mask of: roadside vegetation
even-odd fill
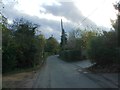
[[[90,62],[96,63],[95,65],[89,68],[88,69],[92,71],[99,72],[119,72],[120,68],[119,66],[120,60],[120,36],[119,38],[120,30],[120,17],[118,14],[117,16],[117,20],[111,20],[111,25],[112,23],[113,28],[112,28],[108,31],[103,30],[99,32],[98,30],[83,30],[79,28],[76,29],[69,33],[68,39],[67,40],[67,44],[63,46],[65,47],[63,51],[62,49],[60,53],[60,58],[66,61],[78,61],[88,59],[92,61]],[[118,5],[114,5],[114,6],[120,13],[120,4],[116,4]]]
[[[16,19],[12,25],[8,25],[7,21],[8,20],[4,17],[2,18],[7,20],[2,23],[2,72],[3,74],[6,73],[17,71],[32,70],[36,68],[40,65],[45,62],[47,56],[52,54],[56,54],[58,51],[58,45],[59,47],[57,40],[53,37],[51,37],[47,39],[45,37],[43,34],[36,34],[37,31],[39,26],[28,21],[24,19]]]
[[[120,55],[120,17],[118,14],[117,16],[117,20],[111,20],[111,23],[113,27],[109,31],[105,31],[105,30],[99,32],[98,29],[88,30],[89,29],[84,29],[84,30],[79,28],[72,30],[74,31],[69,32],[69,35],[66,34],[63,28],[62,21],[61,19],[61,22],[62,32],[60,45],[57,40],[52,36],[47,39],[45,37],[42,33],[38,34],[37,32],[40,27],[38,25],[28,21],[24,19],[15,19],[12,25],[7,24],[7,20],[3,15],[2,17],[3,21],[0,25],[2,25],[2,73],[6,73],[11,72],[16,70],[34,68],[41,64],[45,62],[47,56],[59,53],[59,57],[64,60],[69,62],[70,61],[79,61],[88,59],[92,61],[90,62],[97,63],[92,67],[88,69],[93,70],[96,68],[104,70],[105,68],[109,68],[109,70],[113,70],[114,68],[115,73],[119,71]],[[119,11],[120,13],[120,4],[116,4],[118,5],[114,5],[115,9]]]

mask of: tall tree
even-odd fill
[[[30,67],[34,65],[34,62],[33,62],[36,51],[35,42],[35,38],[34,40],[35,34],[35,28],[32,24],[27,22],[28,21],[20,22],[19,20],[19,22],[16,27],[17,27],[17,30],[14,32],[16,44],[17,44],[17,50],[16,48],[17,54],[18,63],[17,66],[20,67]]]
[[[42,63],[40,62],[44,60],[44,53],[45,43],[46,41],[44,35],[41,34],[39,35],[36,34],[36,30],[38,26],[38,25],[32,23],[27,21],[24,19],[16,19],[11,27],[6,27],[6,24],[4,23],[0,23],[2,26],[2,60],[3,73],[13,70],[17,68],[25,68],[34,67],[36,65]],[[52,43],[53,48],[57,47],[53,44]],[[52,39],[52,40],[54,44],[55,40]]]
[[[115,5],[114,6],[117,11],[118,9],[117,19],[115,23],[113,23],[113,26],[117,32],[118,38],[118,45],[120,48],[120,1]]]
[[[45,39],[44,35],[40,34],[40,35],[35,36],[35,41],[36,53],[34,61],[36,65],[37,64],[38,64],[42,62],[45,54],[44,48],[45,48],[46,39]]]
[[[61,44],[61,49],[64,50],[65,48],[66,43],[67,45],[67,33],[66,35],[65,31],[63,27],[63,23],[61,18],[61,27],[62,31],[61,40],[60,46]]]
[[[11,30],[10,30],[6,27],[6,23],[5,26],[3,22],[2,24],[2,66],[3,70],[2,71],[3,73],[14,69],[16,65],[17,61],[16,60],[17,56],[16,58],[16,46],[14,38],[12,33]]]
[[[46,40],[46,46],[45,51],[50,53],[51,54],[57,54],[59,49],[59,44],[56,39],[52,36],[50,37]]]

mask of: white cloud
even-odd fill
[[[40,29],[44,34],[47,33],[52,33],[54,31],[51,27],[47,27],[49,26],[43,27],[41,25]]]
[[[98,25],[102,25],[106,27],[110,27],[110,18],[115,18],[114,7],[113,9],[112,2],[116,1],[114,0],[48,0],[50,1],[46,0],[3,0],[4,5],[4,9],[2,11],[3,15],[4,15],[8,18],[8,22],[11,23],[12,23],[12,19],[19,18],[24,18],[33,22],[34,23],[41,25],[40,31],[41,30],[48,38],[52,34],[58,39],[56,40],[60,40],[61,31],[60,22],[61,18],[63,19],[65,31],[68,32],[75,26],[78,25],[80,26],[80,23],[82,28],[85,27],[96,27],[95,23]],[[91,14],[82,24],[81,22],[82,20],[89,15],[90,13]],[[98,8],[93,14],[92,12],[97,8]],[[15,1],[17,2],[14,2]]]
[[[113,3],[117,0],[75,0],[76,2],[75,1],[76,6],[80,9],[83,14],[83,15],[87,17],[93,21],[98,25],[108,27],[112,26],[111,25],[110,18],[111,18],[115,19],[116,17],[115,11],[112,3]]]
[[[19,3],[15,5],[14,8],[19,11],[23,13],[25,13],[32,16],[40,16],[41,13],[39,12],[45,12],[46,10],[42,7],[40,6],[45,5],[57,5],[57,6],[61,5],[54,0],[49,1],[47,0],[18,0],[17,3]]]

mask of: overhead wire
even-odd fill
[[[103,0],[101,4],[93,10],[91,10],[93,11],[89,14],[83,19],[82,20],[80,23],[81,24],[76,25],[78,26],[82,24],[84,23],[82,22],[84,22],[97,11],[100,7],[100,5],[104,4],[106,0]],[[92,30],[94,28],[89,25],[86,26],[89,27],[90,26]],[[87,22],[86,24],[88,24]],[[90,24],[90,23],[89,22],[89,24]]]

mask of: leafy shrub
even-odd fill
[[[116,63],[117,57],[117,52],[116,47],[117,49],[117,44],[116,33],[114,31],[110,31],[108,32],[103,32],[103,35],[99,36],[97,36],[91,39],[88,46],[87,51],[88,56],[92,61],[97,63],[103,65],[111,63]]]
[[[28,22],[25,20],[24,22],[18,21],[15,23],[13,25],[11,29],[12,30],[8,29],[5,25],[2,25],[2,47],[3,45],[2,50],[2,65],[3,69],[2,72],[5,73],[9,72],[17,68],[28,68],[33,67],[38,64],[41,63],[44,57],[44,53],[45,39],[43,35],[35,35],[35,30],[37,27],[37,26],[33,24]]]
[[[119,65],[120,63],[120,48],[117,48],[117,56],[116,61]]]
[[[77,50],[64,50],[66,51],[61,51],[59,55],[61,59],[65,60],[66,61],[74,61],[81,60],[81,51]]]
[[[15,67],[17,62],[16,59],[16,46],[13,38],[12,35],[11,31],[7,29],[3,24],[2,26],[2,70],[3,68],[2,72],[4,73],[4,72],[13,70]]]
[[[58,53],[59,49],[59,44],[55,38],[53,37],[51,37],[47,39],[46,42],[45,48],[45,52],[49,53],[49,55],[56,54]]]

